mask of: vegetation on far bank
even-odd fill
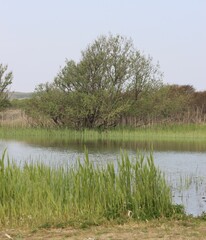
[[[114,128],[106,131],[94,130],[91,129],[77,130],[65,128],[59,128],[51,127],[53,128],[25,127],[18,127],[10,125],[2,126],[0,128],[0,138],[5,139],[20,139],[18,140],[31,139],[35,140],[42,139],[53,139],[54,141],[58,140],[63,141],[61,140],[69,141],[76,140],[84,142],[89,141],[107,140],[108,141],[119,141],[123,142],[130,141],[174,141],[178,142],[182,141],[187,142],[201,141],[205,141],[206,137],[205,133],[206,131],[206,125],[189,124],[177,125],[162,125],[150,126],[138,128]]]
[[[9,87],[12,83],[13,75],[11,71],[10,72],[6,71],[8,70],[8,66],[0,63],[0,111],[1,111],[6,108],[10,106],[11,105],[9,100],[8,89]]]
[[[142,52],[136,49],[131,39],[118,35],[109,34],[98,37],[95,41],[88,45],[86,49],[82,51],[80,60],[76,62],[73,60],[66,60],[65,66],[62,67],[52,82],[48,83],[43,83],[36,87],[35,93],[31,95],[27,94],[28,99],[14,99],[9,102],[9,94],[8,90],[13,78],[12,72],[7,72],[7,66],[0,65],[0,112],[7,107],[18,109],[19,108],[23,109],[27,117],[27,124],[31,126],[40,127],[66,127],[80,130],[85,129],[97,129],[102,130],[125,126],[128,127],[139,127],[160,124],[177,124],[206,123],[206,92],[197,92],[191,85],[168,85],[163,83],[163,74],[160,69],[159,63],[154,63],[152,57],[144,55]]]
[[[150,56],[146,56],[134,47],[133,42],[125,37],[109,35],[110,36],[101,36],[92,43],[82,52],[80,61],[67,60],[64,67],[58,72],[53,82],[39,85],[34,95],[27,103],[25,107],[26,113],[33,118],[32,124],[38,126],[46,126],[67,127],[77,129],[108,129],[117,126],[138,127],[156,124],[185,123],[206,123],[206,92],[196,92],[192,86],[188,85],[181,86],[163,84],[163,76],[159,64],[155,64]]]

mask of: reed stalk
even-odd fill
[[[73,224],[79,224],[87,222],[92,222],[92,224],[98,224],[103,221],[120,220],[126,221],[130,219],[138,220],[172,216],[175,211],[171,198],[171,192],[162,173],[155,167],[152,155],[146,157],[138,153],[135,159],[130,159],[126,153],[122,153],[118,161],[104,164],[98,164],[90,161],[87,151],[85,154],[84,161],[77,160],[73,166],[64,167],[60,166],[54,168],[45,165],[41,163],[25,164],[21,167],[10,161],[4,152],[0,160],[0,226],[29,226]]]
[[[42,140],[46,139],[51,138],[55,141],[62,140],[76,140],[85,142],[88,141],[96,141],[100,140],[117,141],[143,141],[147,140],[152,141],[182,141],[186,142],[201,141],[206,141],[205,133],[206,129],[206,125],[201,125],[191,124],[189,125],[165,125],[149,127],[135,128],[121,128],[113,129],[105,131],[101,131],[89,129],[80,130],[78,131],[70,129],[56,129],[34,128],[8,127],[0,127],[0,138],[7,139],[15,139],[19,140],[32,139],[42,139]]]

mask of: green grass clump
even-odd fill
[[[176,208],[172,205],[170,188],[167,185],[164,177],[154,164],[152,155],[145,157],[139,153],[135,159],[129,159],[127,154],[122,154],[120,158],[116,163],[98,164],[90,161],[87,152],[83,161],[77,160],[76,165],[65,167],[61,166],[54,168],[45,165],[41,163],[27,164],[21,167],[6,159],[5,152],[0,160],[0,226],[59,226],[77,224],[98,224],[104,221],[112,220],[145,219],[157,218],[163,216],[167,217],[173,215]]]

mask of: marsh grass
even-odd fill
[[[53,128],[49,129],[42,128],[8,127],[0,127],[0,138],[7,139],[18,139],[18,140],[27,138],[38,139],[47,139],[49,138],[55,140],[77,140],[86,142],[87,141],[96,141],[100,140],[115,141],[143,141],[147,140],[152,141],[182,141],[187,142],[202,141],[206,141],[206,125],[189,124],[191,125],[159,125],[150,127],[134,128],[118,128],[105,131],[86,129],[77,131],[70,129],[57,129]]]
[[[6,155],[5,151],[0,160],[0,222],[1,226],[44,226],[54,226],[77,225],[99,224],[106,221],[126,221],[130,219],[147,219],[172,216],[177,209],[172,205],[170,189],[166,183],[165,179],[161,172],[155,167],[152,155],[145,157],[139,153],[135,159],[129,159],[126,153],[123,153],[116,164],[110,162],[104,165],[100,165],[90,161],[86,151],[84,161],[77,160],[73,166],[52,168],[41,163],[26,164],[22,167],[17,166],[14,162],[10,162]]]

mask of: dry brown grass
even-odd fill
[[[28,118],[25,114],[23,110],[19,109],[9,109],[2,112],[0,112],[0,124],[1,126],[5,126],[10,127],[8,126],[17,127],[24,127],[28,126]]]
[[[168,239],[183,240],[189,239],[194,240],[201,240],[206,239],[206,222],[202,220],[191,219],[189,220],[178,220],[180,221],[172,220],[171,221],[165,220],[155,220],[148,222],[133,223],[129,223],[122,225],[107,225],[82,229],[69,228],[50,229],[26,230],[6,229],[0,232],[0,239],[9,239],[10,236],[11,239],[20,240],[26,239],[31,240],[47,239],[60,240],[70,239],[77,240],[107,240],[146,239],[150,239],[154,240],[161,239],[170,240]]]

